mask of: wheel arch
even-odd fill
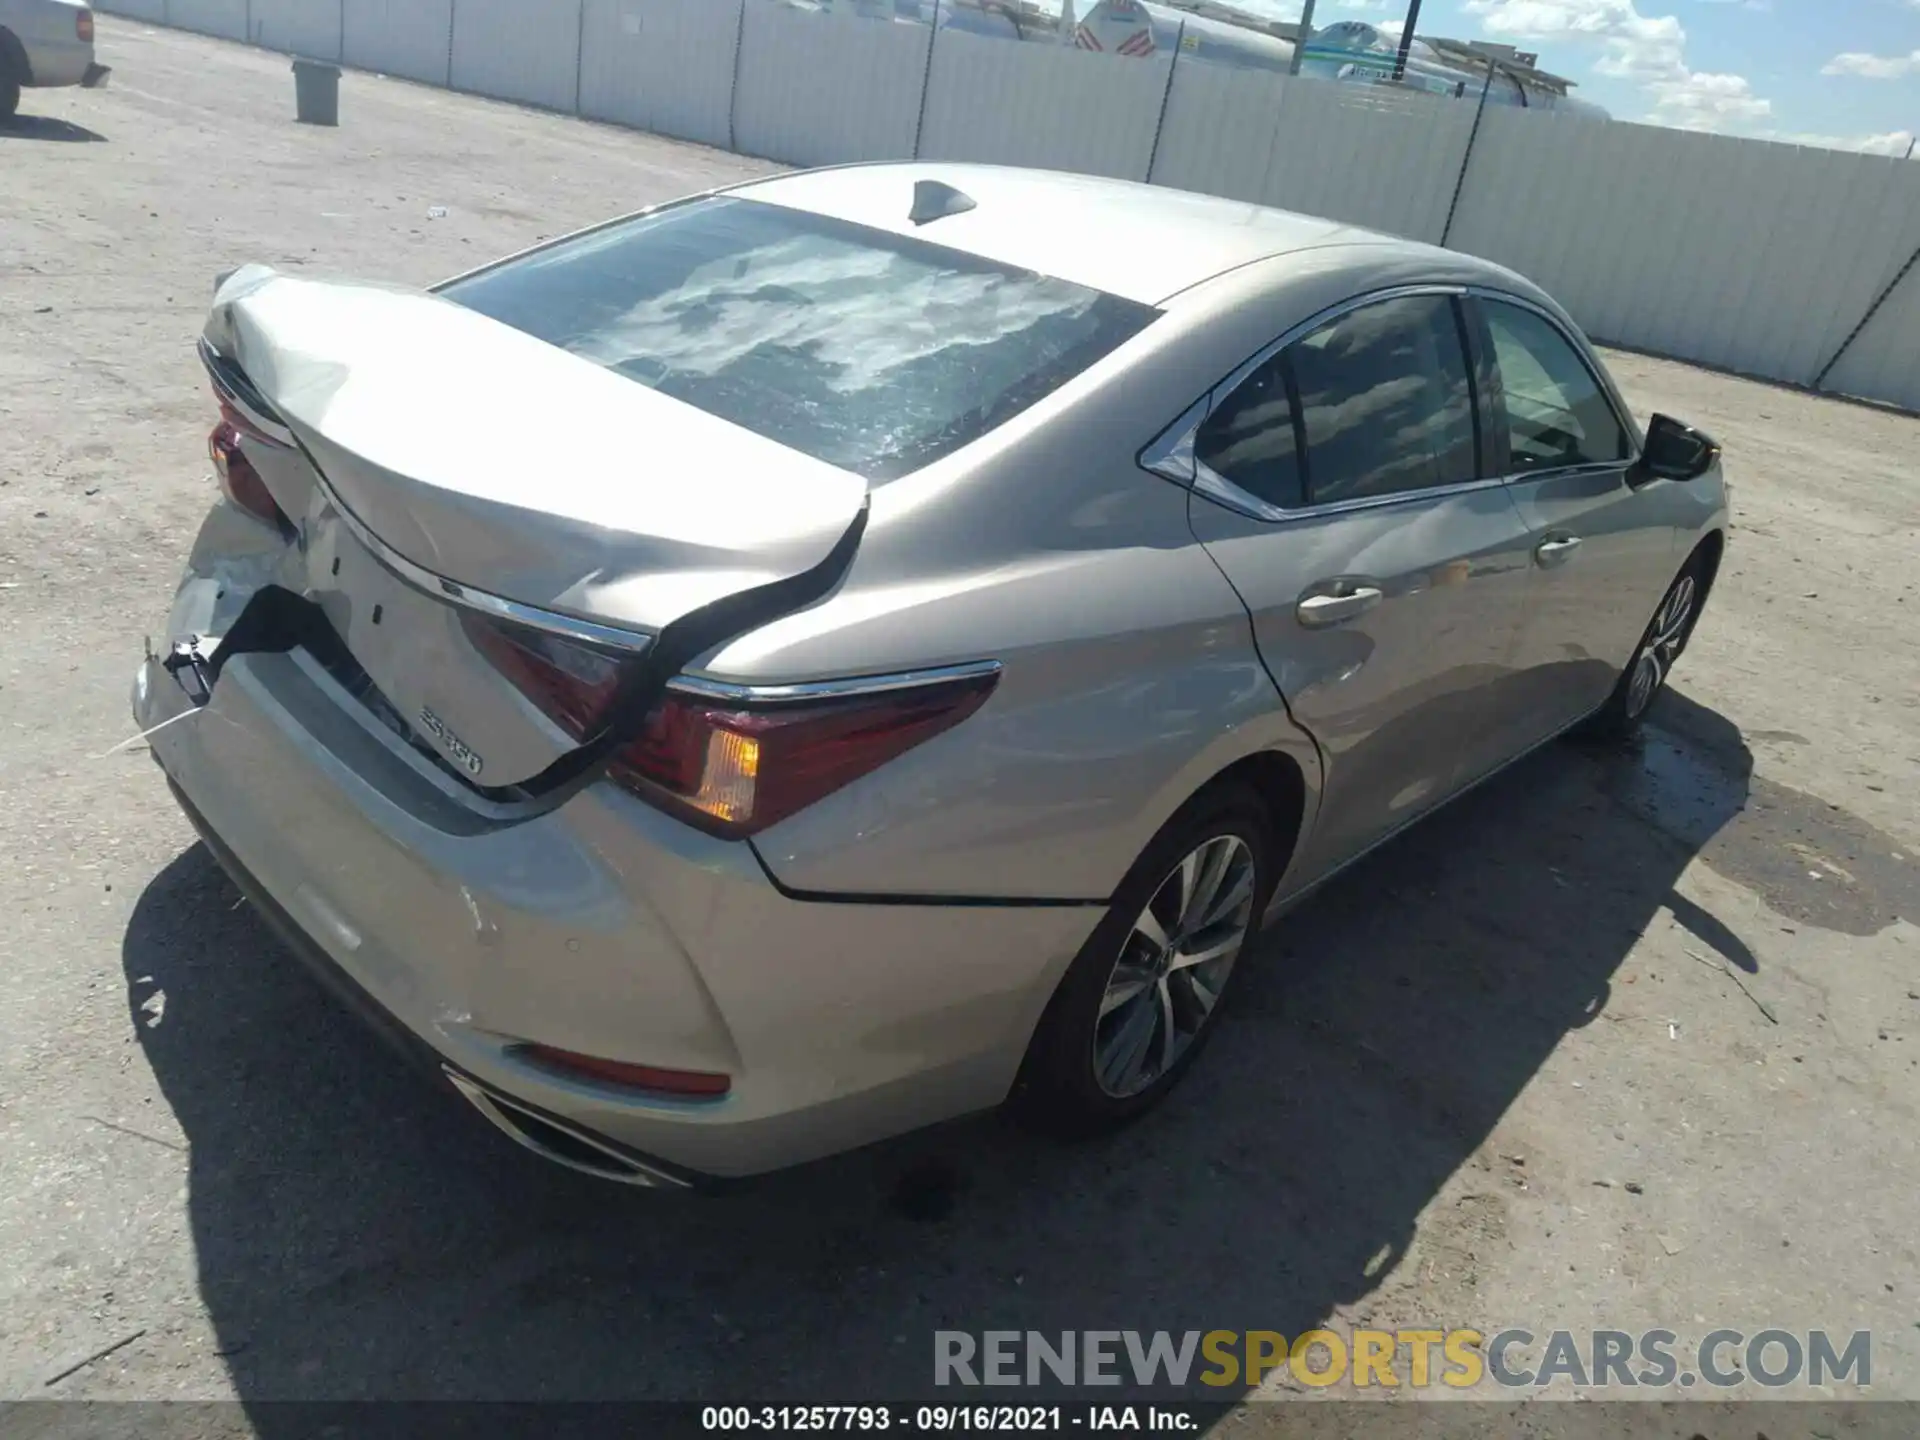
[[[1725,530],[1716,527],[1701,537],[1690,554],[1689,563],[1700,562],[1702,569],[1702,594],[1700,604],[1702,608],[1710,596],[1724,557],[1726,542]]]
[[[1689,643],[1711,597],[1725,553],[1726,538],[1724,530],[1716,527],[1705,534],[1697,541],[1682,570],[1698,566],[1700,592],[1687,627],[1687,639]]]
[[[1255,795],[1269,816],[1277,861],[1276,879],[1286,873],[1298,851],[1305,828],[1308,787],[1308,778],[1298,759],[1284,750],[1264,749],[1247,754],[1230,763],[1201,785],[1166,824],[1224,789],[1245,788]]]

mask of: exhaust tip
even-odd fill
[[[458,1093],[505,1135],[548,1161],[607,1181],[646,1188],[685,1189],[691,1187],[688,1179],[648,1162],[582,1129],[543,1114],[475,1080],[445,1064],[442,1070]]]

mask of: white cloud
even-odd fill
[[[1913,132],[1902,130],[1877,135],[1847,136],[1770,131],[1762,132],[1760,138],[1795,144],[1852,151],[1867,154],[1905,158],[1914,147],[1915,137]]]
[[[1685,61],[1686,34],[1677,16],[1644,16],[1634,0],[1467,0],[1466,11],[1479,16],[1488,34],[1531,41],[1599,44],[1603,52],[1593,67],[1598,74],[1636,84],[1649,95],[1653,121],[1686,128],[1720,130],[1750,127],[1771,114],[1771,102],[1756,95],[1744,76],[1691,70]]]
[[[1823,67],[1821,73],[1825,75],[1841,75],[1872,79],[1896,79],[1920,70],[1920,49],[1903,56],[1883,56],[1862,52],[1848,52],[1837,55]]]

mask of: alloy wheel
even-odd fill
[[[1627,716],[1636,719],[1643,714],[1667,678],[1685,640],[1692,617],[1697,593],[1695,577],[1690,573],[1681,576],[1672,586],[1657,612],[1648,637],[1635,661],[1626,702]]]
[[[1133,923],[1108,978],[1096,1021],[1093,1042],[1094,1074],[1102,1091],[1116,1099],[1138,1095],[1168,1073],[1207,1025],[1253,923],[1256,869],[1252,848],[1237,835],[1223,834],[1201,842],[1167,875]]]

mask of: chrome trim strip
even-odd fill
[[[668,690],[704,698],[755,704],[787,704],[870,695],[920,688],[952,681],[996,675],[1003,669],[998,660],[985,660],[925,669],[823,681],[782,684],[743,684],[684,674],[669,682]]]
[[[1468,293],[1468,287],[1455,283],[1445,283],[1400,285],[1355,296],[1326,308],[1291,328],[1238,367],[1214,387],[1208,398],[1210,410],[1251,376],[1252,372],[1278,352],[1314,330],[1355,310],[1377,303],[1420,296],[1460,296]]]
[[[1151,472],[1181,484],[1192,484],[1197,478],[1198,465],[1195,454],[1197,431],[1210,413],[1211,397],[1210,393],[1194,403],[1167,432],[1140,452],[1139,463]]]
[[[1139,454],[1139,464],[1157,475],[1187,483],[1207,498],[1249,518],[1276,523],[1351,512],[1588,471],[1629,470],[1639,462],[1642,448],[1638,431],[1624,407],[1624,401],[1587,344],[1548,309],[1526,297],[1477,284],[1437,283],[1396,286],[1355,296],[1323,310],[1286,331],[1239,366],[1188,409]],[[1276,506],[1244,490],[1196,458],[1197,431],[1218,405],[1277,353],[1320,326],[1372,303],[1422,295],[1473,297],[1516,305],[1544,318],[1571,347],[1600,390],[1629,439],[1632,455],[1617,461],[1599,461],[1547,470],[1523,471],[1453,485],[1290,509]]]
[[[1290,510],[1260,499],[1228,479],[1195,457],[1193,486],[1198,492],[1227,507],[1251,518],[1272,522],[1280,522],[1295,518],[1306,512],[1301,509]]]
[[[1199,475],[1194,488],[1211,500],[1248,517],[1272,523],[1291,523],[1464,495],[1503,487],[1508,482],[1500,477],[1489,477],[1452,484],[1330,502],[1321,505],[1288,509],[1272,505],[1250,494],[1201,463],[1197,467]]]
[[[383,541],[349,510],[315,468],[315,483],[344,524],[371,555],[401,581],[426,594],[487,615],[591,645],[616,649],[636,655],[650,649],[656,637],[653,633],[594,622],[554,611],[528,605],[442,577],[410,560]]]
[[[649,1188],[689,1188],[686,1179],[649,1166],[575,1126],[535,1112],[478,1083],[446,1064],[442,1071],[460,1095],[506,1136],[551,1163],[605,1180]],[[514,1123],[512,1116],[518,1114],[551,1128],[609,1158],[605,1167],[589,1164],[561,1154],[536,1140]]]
[[[295,440],[289,428],[277,419],[269,419],[254,408],[222,377],[219,367],[220,356],[203,337],[197,343],[199,356],[218,395],[237,410],[252,425],[269,439],[289,449],[297,448]]]
[[[381,539],[353,513],[308,457],[315,485],[352,534],[372,556],[402,582],[426,594],[498,618],[588,644],[639,654],[650,648],[656,637],[652,632],[596,622],[519,602],[442,577],[407,558]],[[215,363],[217,355],[203,338],[199,343],[200,356],[218,393],[270,438],[305,453],[288,427],[280,422],[265,420],[224,382]]]
[[[1590,474],[1617,474],[1631,469],[1635,462],[1628,459],[1610,461],[1595,461],[1529,470],[1514,471],[1502,477],[1503,483],[1516,487],[1534,482]]]

